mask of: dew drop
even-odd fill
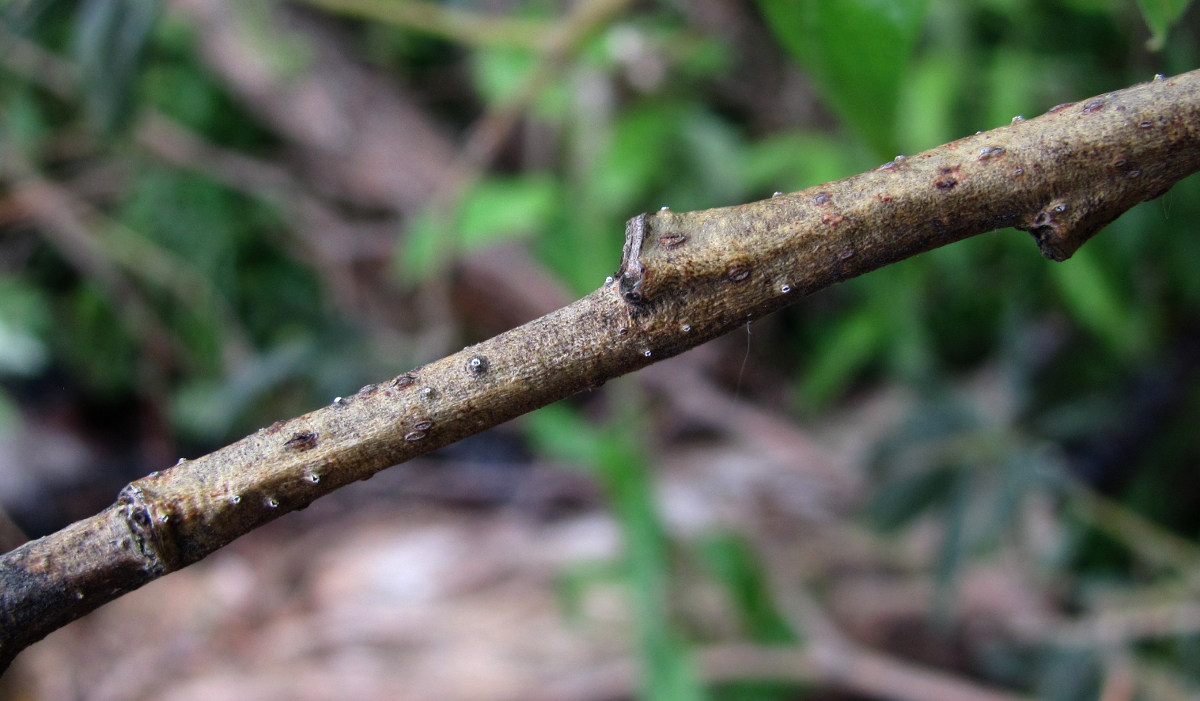
[[[1143,129],[1148,129],[1152,127],[1153,123],[1147,120],[1148,121],[1141,121],[1138,126]]]
[[[1164,75],[1160,73],[1156,73],[1153,79],[1155,82],[1159,82],[1165,79]]]
[[[83,592],[76,590],[74,594],[76,599],[78,600],[82,600],[85,596]]]
[[[1012,118],[1011,123],[1016,123],[1024,121],[1026,119],[1021,115],[1017,115]]]
[[[668,206],[662,206],[659,211],[662,212],[666,212],[670,211]]]
[[[681,331],[685,333],[690,333],[692,329],[690,325],[685,323],[681,325]]]
[[[1013,174],[1017,176],[1023,175],[1024,171],[1024,169],[1022,168],[1018,168],[1014,170]]]
[[[159,476],[159,471],[153,471],[146,477],[151,478],[155,478]]]
[[[404,440],[410,442],[415,442],[423,439],[428,435],[423,431],[413,431],[408,433],[404,435]]]
[[[780,196],[785,193],[781,191],[774,191],[772,195],[772,197],[776,197]]]
[[[232,495],[229,499],[230,503],[235,504],[239,504],[241,500],[241,496],[234,494],[236,495]]]
[[[615,279],[612,275],[606,277],[605,282],[605,286],[611,285],[614,283]]]
[[[652,351],[648,349],[643,352],[644,357],[651,357],[652,355]]]
[[[320,475],[316,473],[308,473],[305,478],[311,483],[315,484],[319,483],[320,479]]]
[[[787,294],[791,292],[792,291],[792,287],[788,284],[783,284],[780,289],[783,294]]]
[[[435,389],[431,387],[427,387],[421,390],[421,394],[425,399],[430,400],[436,398],[437,393]]]
[[[344,407],[349,404],[348,400],[340,396],[334,398],[333,405],[337,407]]]
[[[620,327],[618,331],[620,335],[625,335],[628,333],[629,329],[626,327]]]
[[[482,356],[472,356],[467,362],[467,368],[470,373],[477,375],[485,374],[489,369],[490,364],[486,357]]]
[[[181,465],[189,461],[188,460],[187,458],[182,457],[180,458],[179,458],[176,464],[177,465]]]
[[[264,502],[265,506],[272,509],[277,508],[279,504],[278,500],[273,497],[268,497]]]
[[[167,514],[163,514],[158,519],[160,523],[165,523],[169,522],[169,515]]]
[[[1066,204],[1058,204],[1052,208],[1052,212],[1060,214],[1066,212],[1068,208]]]

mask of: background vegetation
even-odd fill
[[[14,0],[3,5],[0,84],[0,500],[18,527],[35,536],[104,507],[122,483],[538,315],[596,287],[617,265],[625,218],[664,205],[680,211],[750,201],[840,177],[1067,102],[1200,64],[1200,16],[1186,2],[1101,0],[649,2],[609,0],[423,4],[344,0],[238,4],[204,0]],[[866,643],[991,684],[1052,699],[1089,699],[1130,679],[1128,695],[1195,694],[1200,684],[1200,614],[1191,603],[1200,571],[1200,439],[1200,235],[1200,182],[1193,178],[1121,218],[1065,264],[1046,263],[1024,233],[1008,231],[973,239],[839,285],[675,363],[673,371],[624,382],[545,411],[431,461],[444,468],[485,462],[494,471],[544,461],[585,467],[621,528],[623,555],[557,572],[564,619],[598,582],[625,586],[642,667],[642,698],[818,698],[824,690],[748,680],[706,686],[698,650],[723,637],[791,645],[811,637],[770,593],[771,570],[812,527],[826,543],[872,543],[853,563],[829,560],[781,573],[838,617],[838,591],[870,581],[889,591],[921,583],[912,612],[841,624]],[[823,446],[851,488],[821,506],[748,531],[738,519],[689,530],[655,496],[655,472],[688,445],[721,452],[750,426]],[[980,624],[967,603],[980,573],[1015,567],[1033,605]],[[714,634],[673,603],[706,582],[731,623]],[[703,378],[736,430],[689,412],[677,378]],[[512,509],[510,496],[472,497],[471,509]],[[586,499],[553,506],[556,520],[594,508]],[[782,501],[814,499],[803,485]]]

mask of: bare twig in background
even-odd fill
[[[421,31],[469,46],[536,48],[542,44],[549,29],[544,22],[514,18],[501,15],[487,15],[423,0],[408,0],[401,2],[370,0],[304,0],[309,4],[332,13],[356,17]]]
[[[809,292],[932,248],[1008,225],[1029,229],[1046,256],[1062,260],[1131,205],[1160,195],[1200,165],[1200,72],[1191,72],[1053,109],[1044,116],[967,138],[851,178],[751,204],[692,213],[657,212],[631,219],[618,278],[572,305],[478,345],[333,402],[332,406],[274,425],[214,453],[131,483],[108,510],[0,558],[0,656],[7,664],[19,650],[59,626],[142,584],[200,559],[244,533],[337,488],[571,394],[674,355],[790,303]]]
[[[631,0],[585,0],[578,4],[570,15],[556,22],[540,47],[539,60],[535,69],[504,104],[482,117],[471,129],[464,148],[462,168],[468,172],[477,172],[489,164],[520,118],[544,89],[565,67],[568,56],[579,49],[584,39],[615,17],[630,4]],[[439,200],[446,201],[447,192]]]
[[[714,683],[750,679],[816,684],[868,697],[901,701],[923,701],[929,699],[944,701],[1018,701],[1029,697],[999,691],[941,672],[868,651],[852,645],[829,644],[819,640],[803,648],[787,648],[745,645],[732,645],[709,648],[700,654],[707,681]]]

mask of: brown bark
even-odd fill
[[[745,205],[687,213],[655,212],[630,219],[625,250],[616,278],[575,303],[456,354],[334,401],[331,406],[267,427],[227,447],[131,483],[108,510],[0,556],[0,664],[7,665],[22,648],[111,599],[202,558],[241,535],[346,484],[697,345],[833,283],[979,233],[1010,226],[1030,231],[1047,258],[1064,260],[1098,230],[1137,203],[1161,195],[1178,180],[1200,169],[1200,70],[1055,108],[1042,116],[969,137],[847,179]]]

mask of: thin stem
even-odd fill
[[[547,24],[541,21],[483,14],[422,0],[303,0],[308,4],[330,12],[420,31],[452,41],[472,46],[534,48],[540,45],[547,32]]]

